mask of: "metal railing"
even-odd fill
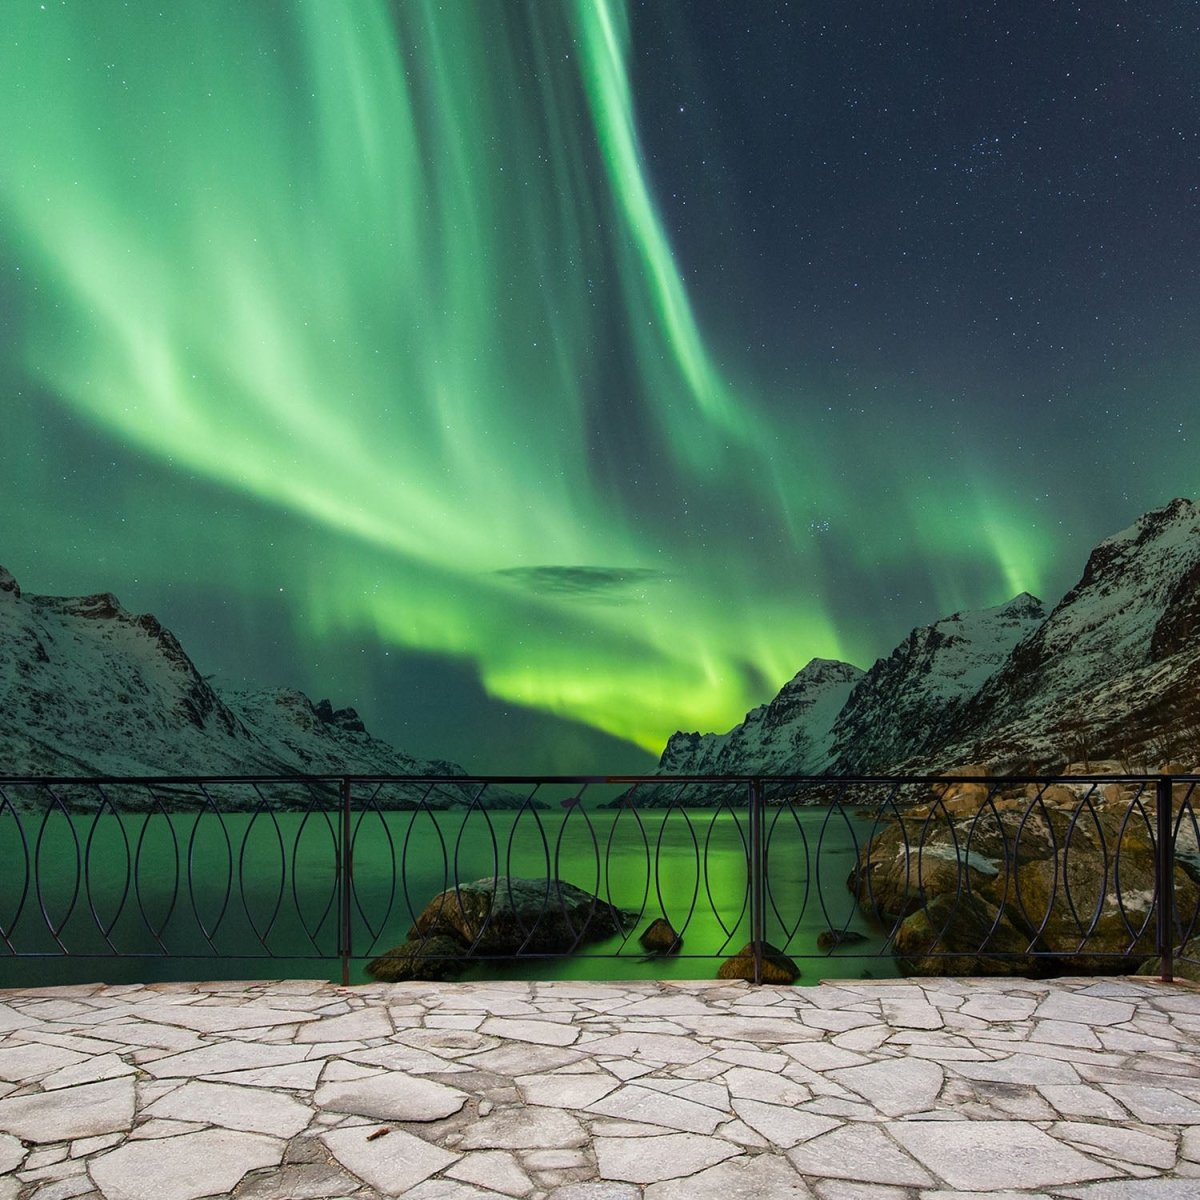
[[[0,777],[0,986],[15,979],[17,965],[59,959],[272,960],[286,970],[320,960],[349,983],[355,963],[405,960],[416,977],[574,958],[615,960],[646,974],[678,973],[689,960],[741,960],[744,973],[761,983],[794,960],[821,959],[832,974],[851,968],[925,974],[1042,973],[1150,968],[1169,981],[1179,960],[1200,961],[1193,943],[1200,911],[1200,831],[1196,775],[875,778],[592,776],[560,777],[368,776],[104,778]],[[641,944],[647,922],[660,919],[665,942]]]

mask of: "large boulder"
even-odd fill
[[[624,934],[637,915],[614,907],[601,898],[561,880],[510,876],[487,878],[459,885],[434,896],[417,917],[403,944],[391,949],[366,967],[373,977],[389,981],[408,978],[446,979],[462,971],[472,960],[513,957],[522,954],[567,954],[585,944]]]
[[[864,847],[848,882],[862,909],[892,935],[894,952],[909,974],[1106,974],[1134,970],[1155,953],[1153,799],[1124,788],[1057,785],[1043,789],[997,789],[966,804],[950,804],[937,794],[884,823]],[[1175,871],[1176,907],[1187,925],[1200,900],[1197,884],[1181,864]]]
[[[473,954],[484,956],[508,956],[523,953],[566,954],[585,944],[623,933],[636,914],[623,912],[591,893],[558,879],[507,876],[482,879],[446,890],[429,901],[409,932],[410,939],[440,935],[455,939]]]

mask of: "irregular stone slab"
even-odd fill
[[[576,1042],[581,1031],[570,1024],[550,1021],[524,1020],[494,1017],[484,1021],[480,1029],[481,1033],[510,1040],[559,1047],[570,1046]]]
[[[135,1067],[127,1063],[116,1054],[106,1053],[63,1068],[44,1078],[40,1084],[46,1091],[135,1074]]]
[[[621,1121],[602,1118],[597,1118],[589,1122],[593,1136],[620,1137],[638,1137],[663,1136],[663,1127],[647,1124]]]
[[[503,1045],[456,1061],[475,1068],[503,1075],[517,1076],[549,1071],[576,1063],[585,1058],[584,1054],[577,1050],[529,1044],[525,1045]],[[355,1055],[356,1061],[376,1061],[364,1055]]]
[[[1097,1163],[1050,1137],[1029,1123],[1008,1121],[913,1122],[890,1123],[886,1129],[912,1154],[954,1188],[971,1191],[1011,1188],[1034,1188],[1083,1182],[1112,1175],[1112,1168]]]
[[[131,1048],[138,1047],[180,1051],[198,1048],[205,1045],[196,1033],[180,1028],[155,1023],[138,1021],[132,1017],[106,1026],[89,1027],[88,1032],[89,1037],[120,1044]]]
[[[368,1140],[374,1131],[371,1126],[358,1126],[333,1130],[322,1135],[322,1139],[337,1159],[349,1170],[378,1191],[390,1196],[401,1196],[430,1176],[443,1170],[461,1157],[423,1140],[403,1130],[394,1130],[383,1136]]]
[[[754,1156],[739,1156],[697,1173],[686,1179],[675,1179],[652,1184],[644,1190],[645,1200],[810,1200],[812,1194],[804,1182],[783,1158],[767,1154]]]
[[[1192,1127],[1183,1131],[1180,1148],[1181,1157],[1194,1163],[1200,1163],[1200,1128]]]
[[[1138,1120],[1146,1124],[1170,1124],[1193,1125],[1200,1124],[1200,1104],[1168,1088],[1135,1085],[1105,1084],[1105,1089],[1133,1113]],[[7,1101],[0,1101],[1,1110]]]
[[[1131,1021],[1135,1014],[1135,1005],[1131,1002],[1106,999],[1093,995],[1078,995],[1066,990],[1053,990],[1039,1004],[1034,1015],[1037,1020],[1065,1021],[1089,1026],[1122,1024]]]
[[[782,1014],[775,1013],[770,1017],[709,1015],[704,1017],[685,1016],[677,1018],[677,1023],[708,1039],[716,1038],[749,1042],[759,1046],[794,1043],[804,1035],[805,1030],[799,1021],[791,1022],[781,1020]]]
[[[294,1063],[305,1059],[309,1048],[303,1046],[275,1045],[230,1040],[204,1046],[200,1048],[139,1063],[140,1068],[157,1078],[174,1077],[191,1077]]]
[[[453,1059],[495,1048],[498,1040],[470,1030],[430,1029],[402,1029],[395,1036],[396,1042],[433,1053],[440,1057]]]
[[[244,1183],[238,1190],[238,1200],[320,1200],[324,1198],[344,1196],[357,1190],[360,1182],[340,1167],[325,1163],[300,1163],[283,1166],[277,1170]]]
[[[833,1009],[829,1010],[799,1011],[798,1015],[804,1025],[831,1033],[839,1033],[873,1027],[885,1037],[891,1032],[881,1025],[879,1018],[864,1013]],[[789,1041],[797,1040],[793,1036]]]
[[[686,1132],[710,1134],[729,1117],[727,1112],[636,1084],[622,1086],[611,1094],[587,1107],[588,1111],[612,1117],[662,1126]]]
[[[515,1082],[520,1089],[524,1103],[557,1108],[585,1108],[607,1095],[619,1086],[618,1081],[605,1072],[593,1074],[541,1074],[517,1076]]]
[[[385,1008],[371,1007],[337,1016],[324,1017],[298,1030],[295,1039],[296,1043],[310,1043],[340,1041],[364,1042],[377,1038],[392,1037],[394,1030]]]
[[[533,1189],[533,1182],[512,1154],[497,1150],[476,1152],[465,1156],[445,1172],[449,1177],[490,1189],[508,1196],[521,1197]]]
[[[1080,1078],[1074,1067],[1069,1062],[1022,1053],[1013,1053],[1007,1058],[991,1063],[954,1062],[951,1069],[954,1073],[972,1079],[986,1081],[1037,1085],[1080,1084]]]
[[[1095,1117],[1108,1120],[1123,1121],[1128,1117],[1125,1109],[1110,1095],[1096,1087],[1080,1084],[1076,1085],[1041,1085],[1038,1090],[1049,1104],[1059,1113],[1065,1116]]]
[[[1027,1020],[1037,1007],[1038,1002],[1033,998],[1016,995],[990,994],[977,996],[968,1000],[957,1010],[961,1013],[991,1023],[1009,1023]]]
[[[34,1026],[40,1023],[38,1018],[27,1013],[20,1012],[7,1004],[0,1004],[0,1034],[16,1029]]]
[[[799,1060],[799,1055],[792,1052],[796,1048],[785,1045],[779,1048],[788,1054],[747,1049],[731,1048],[722,1049],[713,1054],[709,1066],[718,1063],[730,1063],[766,1072],[779,1072],[792,1060],[786,1055],[792,1055]],[[819,1043],[806,1043],[806,1045],[815,1045]]]
[[[154,1139],[173,1137],[184,1133],[197,1132],[204,1128],[203,1123],[184,1122],[167,1119],[150,1118],[138,1124],[128,1135],[129,1140]]]
[[[729,1090],[720,1082],[710,1082],[699,1080],[674,1089],[674,1094],[725,1113],[729,1112]],[[660,1081],[649,1078],[642,1081],[647,1087],[655,1087]]]
[[[480,1149],[533,1149],[578,1147],[587,1144],[587,1134],[582,1125],[570,1114],[557,1110],[539,1107],[502,1110],[469,1125],[464,1132],[460,1145],[463,1150]]]
[[[552,1149],[548,1150],[535,1150],[523,1152],[521,1158],[526,1170],[545,1171],[585,1167],[588,1163],[588,1156],[585,1150],[579,1149],[565,1150]]]
[[[822,1041],[809,1041],[780,1045],[780,1049],[796,1062],[812,1070],[823,1071],[865,1064],[869,1060],[862,1054]],[[752,1066],[757,1064],[748,1061],[745,1065]]]
[[[689,1065],[709,1056],[713,1052],[711,1048],[701,1044],[692,1038],[661,1034],[645,1033],[619,1033],[588,1042],[587,1049],[590,1054],[602,1057],[609,1056],[636,1059],[661,1065],[674,1064]]]
[[[315,1094],[315,1103],[321,1108],[387,1120],[412,1121],[433,1121],[458,1113],[469,1098],[464,1092],[429,1079],[397,1073],[389,1073],[363,1079],[329,1083],[320,1087]]]
[[[716,1010],[697,997],[674,991],[663,995],[659,995],[633,1000],[608,1011],[621,1019],[632,1017],[657,1016],[694,1015],[700,1016],[713,1015]]]
[[[1093,1184],[1077,1188],[1066,1189],[1055,1194],[1075,1200],[1196,1200],[1198,1185],[1196,1179],[1180,1179],[1148,1178],[1144,1179],[1128,1179]]]
[[[131,1127],[134,1115],[135,1093],[133,1077],[123,1078],[0,1100],[0,1130],[14,1135],[24,1140],[40,1143],[70,1140],[127,1130]]]
[[[0,1176],[16,1170],[26,1157],[26,1151],[19,1138],[6,1133],[0,1133]]]
[[[72,1141],[70,1148],[70,1157],[75,1158],[89,1156],[119,1144],[123,1139],[121,1132],[87,1138]]]
[[[1110,1159],[1165,1169],[1174,1168],[1177,1156],[1177,1148],[1175,1135],[1155,1135],[1128,1128],[1096,1125],[1078,1122],[1063,1122],[1053,1125],[1048,1131],[1051,1136],[1071,1143],[1086,1153],[1098,1154]]]
[[[600,1174],[604,1179],[644,1184],[691,1175],[741,1153],[741,1148],[717,1139],[689,1133],[677,1133],[657,1136],[626,1138],[595,1137],[594,1144]]]
[[[733,1108],[740,1120],[768,1141],[781,1148],[786,1149],[813,1138],[838,1126],[841,1122],[830,1118],[774,1104],[743,1098],[733,1100]]]
[[[550,1192],[546,1200],[642,1200],[642,1190],[634,1185],[606,1180],[599,1180],[562,1185]]]
[[[274,1067],[265,1067],[219,1073],[203,1076],[204,1080],[258,1088],[278,1088],[311,1092],[316,1086],[325,1063],[318,1061],[306,1061]]]
[[[1041,1192],[1033,1193],[1025,1191],[1019,1192],[1007,1190],[1003,1191],[990,1191],[986,1193],[986,1200],[1051,1200],[1047,1194]],[[965,1194],[956,1190],[937,1190],[933,1191],[922,1191],[920,1200],[964,1200]]]
[[[944,1082],[944,1071],[936,1063],[922,1059],[901,1058],[880,1061],[861,1066],[833,1070],[826,1073],[840,1084],[863,1097],[880,1112],[893,1117],[925,1111],[933,1107]]]
[[[881,1006],[885,1022],[893,1028],[901,1028],[931,1030],[942,1029],[944,1021],[938,1009],[923,1000],[883,1000]]]
[[[291,1097],[272,1092],[220,1083],[190,1081],[154,1102],[145,1110],[150,1116],[216,1125],[228,1129],[267,1134],[289,1139],[308,1125],[312,1115],[311,1110]]]
[[[202,1033],[223,1032],[315,1021],[320,1019],[312,1013],[253,1005],[236,1005],[144,1004],[137,1007],[137,1016],[164,1025],[171,1025]]]
[[[848,1181],[831,1179],[822,1179],[814,1183],[815,1193],[819,1200],[911,1200],[913,1193],[908,1190],[879,1184],[856,1183]],[[943,1194],[940,1200],[965,1200],[960,1193],[954,1193],[952,1197]],[[1026,1193],[1020,1200],[1049,1200],[1049,1197],[1037,1196],[1031,1197]],[[920,1192],[921,1200],[926,1200],[935,1193]]]
[[[1031,1041],[1045,1043],[1058,1046],[1071,1046],[1094,1050],[1103,1050],[1102,1043],[1089,1026],[1075,1022],[1037,1020],[1029,1037]],[[1139,1046],[1130,1048],[1142,1049],[1147,1048]]]
[[[404,1193],[405,1200],[506,1200],[504,1194],[488,1189],[480,1189],[474,1185],[443,1177],[435,1179],[430,1178]]]
[[[83,1062],[87,1058],[84,1054],[51,1045],[40,1043],[30,1043],[0,1050],[0,1079],[17,1083],[34,1080],[69,1066]]]
[[[935,1179],[891,1141],[876,1126],[850,1123],[785,1152],[795,1169],[802,1174],[873,1183],[922,1187],[935,1185]]]
[[[91,1160],[88,1170],[107,1200],[188,1200],[232,1190],[249,1171],[279,1164],[283,1158],[284,1142],[258,1134],[220,1130],[204,1130],[170,1138],[128,1142]]]

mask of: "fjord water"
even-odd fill
[[[200,812],[75,813],[71,822],[59,810],[24,815],[16,837],[10,811],[0,841],[0,924],[21,958],[0,947],[0,986],[234,978],[340,978],[338,849],[342,817],[338,811],[224,813]],[[365,963],[404,940],[415,914],[446,887],[495,875],[558,878],[641,915],[625,935],[588,944],[573,955],[474,965],[462,978],[564,979],[713,978],[720,962],[743,947],[750,938],[747,871],[748,819],[745,809],[616,810],[581,806],[537,811],[379,811],[353,812],[352,981],[366,981]],[[867,924],[845,884],[857,852],[873,828],[853,810],[782,807],[765,810],[767,940],[796,958],[804,982],[897,974],[882,937]],[[648,958],[637,943],[638,934],[661,915],[685,936],[680,956]],[[832,956],[817,949],[817,936],[827,928],[856,930],[868,939]]]

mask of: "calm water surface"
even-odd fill
[[[230,814],[75,815],[74,830],[58,812],[23,817],[24,845],[10,815],[0,833],[0,924],[19,951],[48,954],[34,959],[0,958],[0,987],[89,981],[304,977],[341,978],[337,957],[339,813]],[[559,878],[642,915],[626,937],[592,943],[574,956],[477,965],[463,978],[562,979],[712,978],[720,962],[749,941],[746,811],[691,809],[616,811],[580,806],[567,811],[377,812],[353,815],[355,981],[365,981],[369,959],[404,940],[415,913],[447,886],[498,874]],[[770,808],[764,816],[768,850],[768,940],[797,959],[804,984],[830,978],[894,976],[896,967],[845,887],[857,849],[871,834],[871,821],[849,812],[812,808]],[[685,937],[680,957],[647,959],[635,939],[651,920],[664,915]],[[868,937],[850,953],[818,952],[816,936],[829,927],[857,930]]]

